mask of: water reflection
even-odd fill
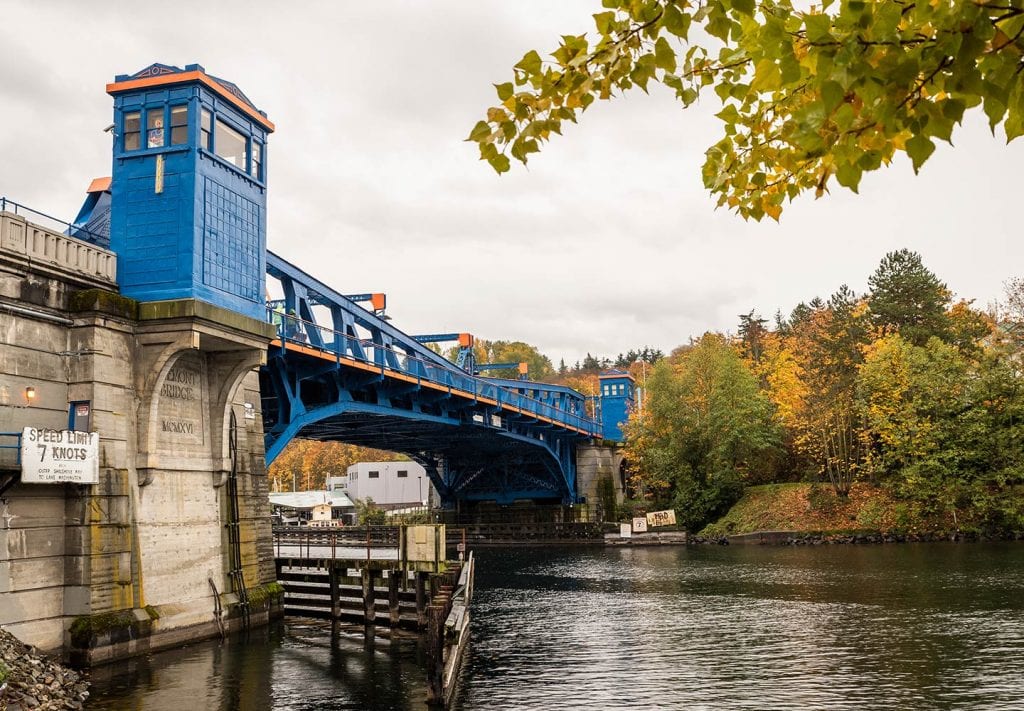
[[[166,711],[199,710],[250,711],[269,709],[292,711],[343,709],[388,709],[410,711],[425,709],[426,692],[420,645],[415,638],[404,637],[393,639],[347,629],[333,636],[329,623],[291,620],[222,641],[210,641],[92,670],[93,694],[88,709]]]
[[[477,553],[479,565],[473,613],[473,640],[456,708],[464,711],[518,709],[975,709],[1023,709],[1024,699],[1024,544],[910,544],[889,546],[765,547],[480,549]],[[198,710],[423,709],[426,691],[421,649],[416,641],[342,635],[332,644],[329,626],[292,621],[241,638],[201,644],[93,671],[95,709]]]
[[[949,545],[857,546],[800,548],[722,547],[523,551],[511,556],[481,554],[473,648],[460,708],[730,708],[1024,708],[1024,686],[1019,671],[1024,655],[1024,547],[1017,545]]]

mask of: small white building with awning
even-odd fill
[[[345,493],[340,491],[306,491],[304,492],[281,492],[271,493],[269,497],[275,516],[280,518],[280,523],[298,523],[302,521],[311,521],[323,524],[333,522],[349,524],[355,521],[355,505]]]

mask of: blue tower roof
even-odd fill
[[[207,73],[201,65],[174,66],[156,62],[135,73],[119,75],[105,88],[114,100],[113,162],[109,216],[110,249],[118,255],[118,278],[121,293],[140,302],[195,299],[258,319],[265,317],[267,139],[274,126],[235,84]],[[102,193],[93,205],[86,206],[81,217],[91,223],[103,217]]]
[[[195,81],[199,82],[231,103],[244,114],[258,123],[269,132],[275,131],[274,124],[268,120],[266,113],[258,109],[237,85],[231,82],[207,73],[200,64],[187,64],[183,70],[177,66],[154,63],[132,75],[117,75],[114,82],[106,86],[107,93],[113,95],[120,93],[153,87],[164,87],[176,84]]]
[[[625,438],[621,426],[627,421],[634,402],[634,379],[628,371],[612,369],[599,374],[602,428],[604,439],[621,442]]]

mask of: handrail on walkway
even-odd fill
[[[390,526],[334,527],[328,528],[275,526],[272,530],[272,534],[275,556],[282,557],[281,545],[297,546],[300,557],[310,557],[314,548],[330,547],[332,559],[337,558],[338,550],[365,550],[368,559],[373,548],[400,548],[400,527]]]
[[[355,338],[339,331],[298,317],[292,314],[284,314],[267,307],[267,322],[276,326],[282,343],[289,342],[335,356],[365,363],[385,371],[391,371],[414,377],[419,381],[425,381],[471,393],[475,396],[496,400],[499,404],[514,407],[553,420],[560,421],[594,436],[602,430],[599,422],[582,414],[562,409],[504,386],[491,383],[485,379],[461,372],[453,363],[450,369],[442,369],[435,363],[366,338]],[[323,346],[311,345],[308,334],[315,329]],[[397,362],[405,367],[394,368],[389,362]],[[523,386],[533,384],[526,381],[515,381]],[[535,383],[538,389],[544,389],[544,383]],[[378,354],[378,350],[392,357]]]
[[[81,234],[97,240],[102,240],[105,236],[91,231],[72,223],[34,209],[3,196],[0,196],[0,212],[9,212],[16,215],[23,216],[27,213],[32,216],[41,217],[65,228],[67,236],[72,236],[72,232],[76,238],[81,239]]]

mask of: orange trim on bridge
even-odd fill
[[[171,85],[196,81],[203,84],[252,119],[271,132],[275,130],[274,124],[266,117],[242,101],[221,84],[205,73],[197,70],[193,70],[112,83],[106,85],[106,92],[112,95],[118,93],[143,88]]]
[[[477,396],[475,393],[443,385],[397,372],[389,368],[363,362],[350,357],[333,354],[311,347],[288,342],[282,343],[281,339],[274,339],[269,344],[332,362],[343,362],[348,365],[371,372],[380,373],[385,376],[446,392],[479,402],[500,407],[504,410],[526,416],[591,437],[596,434],[568,424],[557,421],[539,414],[527,411],[508,403],[500,403],[496,400]]]
[[[90,194],[96,192],[102,192],[109,191],[112,183],[112,177],[102,177],[94,178],[90,184],[86,192]]]

